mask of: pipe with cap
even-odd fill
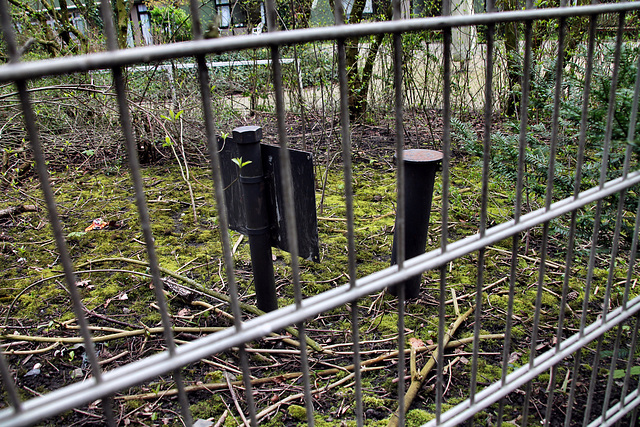
[[[261,152],[262,127],[256,126],[243,126],[233,129],[233,139],[236,143],[241,160],[239,179],[242,189],[246,221],[246,225],[249,242],[255,289],[258,308],[266,312],[275,310],[278,308],[269,231],[269,218]]]
[[[405,255],[408,260],[425,252],[433,192],[436,172],[440,167],[443,156],[443,152],[423,149],[410,149],[403,152],[404,161],[405,215]],[[405,286],[405,298],[417,298],[419,294],[421,275],[417,275],[389,289],[390,294],[397,295],[397,286]],[[394,236],[391,265],[397,264],[397,247],[396,236]]]

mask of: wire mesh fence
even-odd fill
[[[92,405],[100,410],[96,424],[118,425],[124,420],[119,402],[135,387],[171,375],[174,388],[149,394],[161,400],[176,395],[179,409],[174,422],[193,426],[193,408],[199,398],[191,394],[198,384],[185,379],[185,371],[199,361],[234,351],[241,380],[220,382],[232,395],[239,424],[285,423],[272,415],[291,402],[303,403],[297,419],[308,424],[338,422],[322,413],[324,397],[340,387],[344,410],[330,408],[331,415],[361,426],[374,421],[380,401],[371,398],[370,388],[385,387],[395,406],[384,416],[390,425],[420,424],[443,425],[541,422],[545,425],[636,425],[640,400],[638,332],[637,250],[640,227],[636,133],[640,80],[636,42],[628,39],[626,15],[640,11],[640,3],[619,3],[534,10],[529,1],[523,10],[497,12],[491,3],[484,14],[450,16],[447,2],[440,17],[401,20],[401,3],[393,1],[393,21],[344,25],[342,6],[337,4],[335,26],[203,40],[197,0],[190,1],[195,41],[119,50],[109,2],[100,3],[108,51],[53,60],[22,62],[7,1],[0,2],[0,20],[9,61],[0,68],[0,82],[14,84],[65,284],[86,357],[86,377],[56,390],[26,398],[15,352],[10,351],[11,325],[3,325],[4,352],[0,359],[3,389],[1,425],[38,424],[67,411]],[[238,286],[235,252],[228,233],[220,233],[221,263],[226,291],[218,296],[228,305],[233,325],[185,343],[176,341],[177,329],[164,291],[173,285],[159,264],[135,127],[128,98],[127,67],[176,59],[192,59],[220,230],[229,229],[218,139],[220,121],[212,101],[211,62],[207,55],[258,48],[269,50],[268,66],[273,84],[275,125],[281,156],[281,188],[289,251],[287,280],[293,290],[292,303],[271,312],[248,316]],[[82,272],[69,254],[68,239],[60,217],[29,84],[35,79],[108,69],[119,115],[119,135],[125,148],[141,236],[165,350],[112,369],[104,369],[95,330],[89,322],[78,279]],[[345,259],[341,271],[347,282],[309,297],[301,277],[296,210],[281,49],[319,41],[333,43],[336,61],[334,86],[324,96],[336,105],[340,124]],[[354,172],[349,90],[348,39],[390,34],[389,62],[397,194],[395,230],[396,264],[367,275],[359,275],[359,242],[354,205]],[[442,171],[438,207],[433,213],[439,232],[426,253],[409,258],[405,243],[416,236],[407,224],[405,176],[405,116],[413,100],[428,100],[441,122]],[[257,397],[262,384],[253,364],[251,343],[288,328],[296,335],[296,392],[273,404]],[[360,326],[369,313],[360,302],[396,284],[393,319],[397,337],[384,356],[371,359]],[[343,307],[347,354],[336,369],[344,375],[332,384],[319,383],[324,356],[337,354],[314,342],[315,318]],[[479,182],[470,189],[479,204],[477,215],[466,223],[455,216],[460,194],[453,167],[454,144],[477,156]],[[407,325],[423,302],[432,300],[431,320],[421,320],[420,328],[432,328],[433,346],[408,338]],[[456,295],[455,272],[463,262],[472,265],[473,277],[465,279],[474,291],[464,296]],[[498,107],[518,117],[510,135],[493,130]],[[423,295],[416,304],[401,283],[424,272]],[[484,111],[476,130],[452,116],[465,103],[469,111]],[[496,36],[517,23],[516,49],[509,52]],[[367,378],[381,360],[386,360],[386,387]],[[404,36],[429,33],[439,36],[410,50]],[[507,187],[515,189],[510,209],[498,209],[495,201]],[[275,1],[266,1],[267,29],[277,29]],[[578,17],[586,37],[574,46],[569,35]],[[458,51],[466,36],[475,39],[472,56]],[[437,68],[437,78],[415,79],[430,67]],[[502,89],[517,70],[518,77],[506,97]],[[543,63],[532,59],[548,51],[553,60]],[[543,137],[531,136],[534,126],[546,128]],[[541,124],[532,120],[544,111],[549,120]],[[463,323],[471,331],[465,336],[455,335]],[[598,43],[603,28],[614,35]],[[425,61],[407,61],[407,50]],[[287,372],[279,372],[278,383],[288,380]],[[421,68],[408,75],[406,63]],[[551,35],[539,41],[541,27]],[[458,385],[455,396],[449,391],[453,380]],[[532,298],[524,304],[519,296],[527,294]],[[500,284],[501,293],[489,292]],[[604,99],[597,105],[594,93]]]

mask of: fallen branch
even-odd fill
[[[3,354],[8,355],[25,355],[42,354],[50,351],[54,349],[60,345],[59,341],[55,343],[49,346],[40,349],[32,350],[9,350],[3,351]]]
[[[444,301],[447,305],[452,303],[457,304],[458,301],[475,296],[477,292],[473,292],[460,296],[454,296],[454,298]],[[497,281],[482,288],[483,292],[491,288],[496,286],[501,283],[505,282],[505,281],[510,277],[506,276]],[[453,288],[452,291],[454,291]]]
[[[13,206],[1,209],[0,210],[0,218],[10,217],[11,216],[20,214],[26,212],[35,212],[39,211],[38,207],[34,205],[26,205],[22,204],[24,205]]]
[[[208,289],[197,282],[187,277],[181,275],[171,270],[159,266],[160,271],[165,274],[188,284],[192,288],[182,285],[175,285],[181,286],[187,290],[192,292],[211,297],[230,304],[231,300],[230,297],[222,293]],[[78,266],[80,268],[97,263],[114,262],[122,262],[149,267],[148,262],[122,257],[113,257],[94,260],[89,261]],[[265,312],[252,305],[244,303],[239,303],[241,309],[249,313],[259,316],[265,314]],[[317,352],[331,353],[324,349],[316,342],[307,336],[306,339],[307,345]],[[299,334],[296,328],[290,327],[286,327],[285,330],[297,338]]]
[[[437,348],[433,351],[432,356],[420,372],[420,374],[412,377],[410,386],[405,395],[404,400],[404,407],[397,410],[391,417],[386,427],[398,427],[398,414],[401,409],[405,415],[427,376],[430,370],[435,366],[437,358],[439,352],[444,350],[449,343],[451,338],[458,328],[467,318],[473,312],[474,308],[472,307],[466,312],[458,317],[445,334],[443,343],[438,344]]]
[[[115,397],[116,400],[121,400],[125,401],[134,400],[145,400],[154,399],[166,396],[172,396],[177,395],[178,389],[174,388],[164,391],[143,393],[134,395],[120,396]],[[271,383],[280,383],[286,380],[301,378],[303,374],[300,372],[294,372],[274,376],[255,379],[250,382],[253,386]],[[217,382],[216,383],[198,384],[185,387],[185,392],[207,390],[212,391],[228,389],[227,383]],[[354,370],[354,364],[342,367],[331,368],[315,372],[318,377],[325,377],[336,374],[340,372],[349,372]],[[361,362],[361,367],[365,369],[370,366],[390,358],[397,357],[399,351],[395,351]],[[473,337],[470,337],[462,339],[449,341],[445,348],[454,348],[463,345],[469,344],[473,342]],[[480,335],[479,339],[503,339],[505,334],[490,334],[488,335]],[[417,353],[434,350],[439,346],[436,345],[415,348]],[[243,381],[239,380],[230,382],[235,386],[243,386]],[[410,352],[410,349],[405,349],[405,353]]]
[[[564,270],[565,266],[549,260],[545,260],[545,265],[550,268],[560,270]],[[540,258],[535,258],[531,257],[521,254],[516,254],[521,258],[538,264],[542,261]],[[492,250],[504,254],[509,255],[513,252],[492,246],[488,246],[486,250]]]
[[[69,344],[82,343],[85,341],[80,337],[55,337],[33,336],[13,334],[6,334],[0,335],[0,339],[36,342],[65,343]],[[124,331],[102,336],[92,336],[92,342],[104,342],[116,339],[124,338],[148,334],[162,334],[165,328],[159,327],[140,329],[129,331]],[[199,333],[209,333],[218,332],[227,328],[221,327],[173,327],[172,332]]]

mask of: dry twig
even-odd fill
[[[439,352],[444,350],[457,329],[468,317],[473,311],[473,307],[457,318],[455,322],[450,327],[444,337],[444,342],[439,344],[432,354],[432,356],[420,372],[419,376],[413,377],[412,378],[410,386],[405,395],[403,408],[399,408],[391,417],[387,426],[388,427],[398,427],[398,411],[402,410],[404,414],[406,413],[417,394],[429,372],[435,365],[438,353]]]

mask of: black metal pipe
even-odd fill
[[[278,306],[277,300],[269,230],[269,218],[261,152],[262,128],[257,126],[244,126],[233,129],[233,140],[237,145],[239,157],[237,161],[239,169],[239,179],[242,189],[247,231],[249,242],[254,281],[258,308],[266,312],[276,310]]]
[[[440,167],[443,156],[442,152],[423,149],[404,150],[403,156],[404,160],[405,218],[405,255],[408,260],[425,252],[435,177],[436,172]],[[401,283],[388,289],[391,294],[397,295],[397,286],[405,286],[405,298],[416,298],[419,294],[421,275],[417,275]],[[391,265],[397,264],[396,245],[396,238],[394,234]]]

